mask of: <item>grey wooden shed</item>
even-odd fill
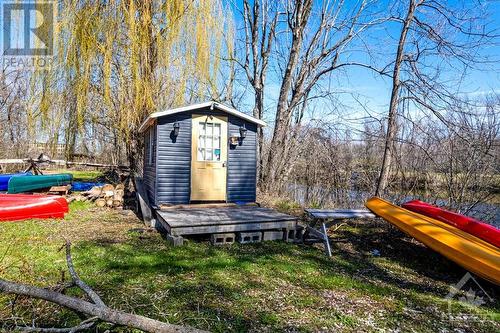
[[[256,143],[258,126],[266,126],[265,122],[220,103],[211,101],[203,103],[157,112],[148,116],[139,129],[145,140],[143,175],[144,186],[152,206],[187,204],[197,202],[214,202],[243,203],[256,202]]]

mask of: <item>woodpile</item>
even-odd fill
[[[90,201],[94,202],[99,207],[106,207],[122,208],[124,200],[125,188],[123,184],[119,184],[115,186],[110,184],[107,184],[103,186],[96,186],[88,191],[82,192],[80,196],[74,198],[74,200],[85,201]]]

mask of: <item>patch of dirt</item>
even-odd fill
[[[50,238],[56,239],[65,238],[73,242],[82,241],[102,241],[103,243],[118,243],[126,241],[129,237],[128,231],[132,229],[143,228],[144,224],[135,214],[123,214],[119,211],[108,208],[102,208],[92,207],[92,208],[75,212],[71,217],[62,221],[60,227]]]
[[[324,299],[325,303],[328,308],[344,315],[347,315],[356,318],[360,327],[376,329],[377,327],[377,322],[388,314],[385,304],[367,296],[358,295],[354,296],[350,293],[339,290],[324,290],[321,295]]]

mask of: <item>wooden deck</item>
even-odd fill
[[[156,213],[158,220],[170,235],[177,236],[199,234],[224,233],[248,231],[255,231],[277,229],[295,229],[297,225],[297,218],[286,214],[280,213],[272,209],[253,206],[240,206],[236,207],[206,208],[195,208],[173,209],[157,210]]]

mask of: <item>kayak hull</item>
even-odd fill
[[[369,209],[375,214],[383,218],[407,234],[413,237],[421,242],[425,245],[473,273],[500,286],[500,249],[479,238],[438,220],[399,207],[377,197],[373,197],[367,201],[365,205]]]
[[[443,209],[418,200],[413,200],[402,205],[401,207],[438,220],[444,222],[484,240],[500,248],[500,230],[491,225],[485,223],[479,220]]]
[[[65,213],[69,211],[67,202],[64,198],[59,196],[37,195],[22,195],[0,194],[0,221],[12,221],[36,218],[63,218]]]
[[[19,177],[13,177],[9,179],[8,186],[8,193],[11,194],[19,193],[42,189],[49,188],[53,186],[68,185],[72,180],[72,174],[56,174],[54,175],[35,175]]]
[[[8,189],[8,184],[9,180],[13,177],[17,177],[31,175],[30,171],[26,173],[22,173],[4,174],[0,174],[0,191],[7,191]]]

